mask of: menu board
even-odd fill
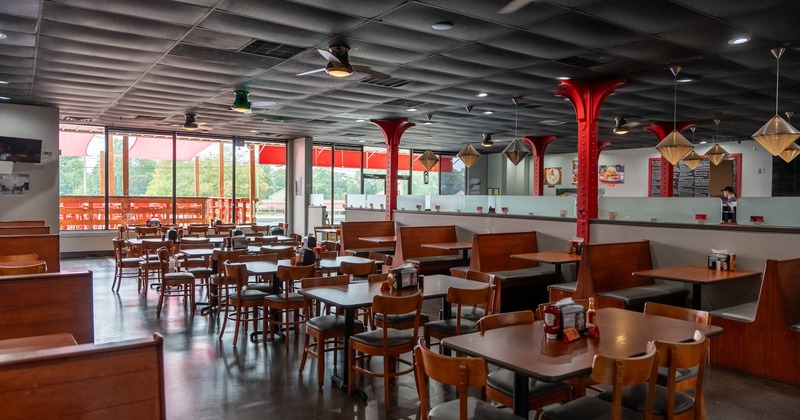
[[[697,168],[692,170],[682,162],[675,166],[673,174],[674,197],[709,197],[710,162],[704,159]],[[651,158],[649,161],[649,196],[654,197],[660,196],[661,162],[661,158]],[[732,182],[733,185],[738,185],[737,177],[739,173],[739,166],[741,162],[740,156],[732,156],[733,167]]]

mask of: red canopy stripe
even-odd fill
[[[312,152],[312,166],[330,167],[333,159],[333,168],[361,168],[362,153],[358,151],[338,150],[333,154],[331,148],[314,148]],[[259,154],[259,164],[285,165],[286,161],[284,146],[263,146]],[[386,154],[378,152],[363,152],[364,168],[371,169],[386,169]],[[452,157],[442,157],[440,162],[430,172],[452,172]],[[408,159],[400,159],[399,170],[409,171]],[[426,169],[414,157],[413,170],[422,172]]]

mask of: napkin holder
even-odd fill
[[[409,264],[405,264],[392,270],[393,275],[394,273],[395,284],[395,288],[399,289],[406,288],[418,288],[418,271],[413,265]]]

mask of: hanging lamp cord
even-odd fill
[[[674,77],[674,98],[673,102],[674,106],[673,109],[673,130],[677,132],[677,122],[676,124],[677,118],[677,71]]]
[[[775,57],[777,61],[776,68],[776,90],[775,111],[775,115],[778,116],[778,105],[779,85],[780,63],[780,55],[779,55]]]

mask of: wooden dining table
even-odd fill
[[[459,242],[436,243],[421,244],[422,247],[429,248],[452,251],[455,250],[462,250],[462,258],[465,264],[469,265],[469,257],[468,255],[469,251],[472,247],[473,243],[465,241],[457,241]]]
[[[541,262],[554,265],[554,269],[557,281],[559,282],[563,281],[561,265],[568,263],[580,263],[581,255],[564,252],[552,252],[541,252],[518,254],[512,254],[510,258],[515,258],[530,261]]]
[[[709,338],[723,333],[720,327],[614,308],[604,308],[597,311],[597,322],[600,338],[583,337],[568,344],[561,339],[547,339],[544,334],[542,320],[530,324],[518,325],[446,338],[442,342],[444,347],[472,356],[484,358],[488,362],[514,372],[514,384],[513,407],[514,413],[522,417],[528,417],[528,378],[549,382],[555,382],[591,374],[593,357],[598,353],[614,357],[630,357],[644,352],[647,342],[657,340],[672,342],[681,342],[693,339],[695,331],[699,330]],[[580,395],[583,390],[577,390]]]
[[[357,309],[371,306],[374,297],[378,295],[393,296],[406,296],[417,292],[418,288],[407,288],[390,291],[381,290],[381,282],[371,283],[360,282],[342,286],[318,287],[306,290],[300,289],[299,293],[307,297],[336,307],[344,311],[345,321],[345,329],[344,352],[346,358],[349,353],[349,337],[354,334],[355,314]],[[450,318],[451,314],[450,305],[445,298],[450,287],[469,289],[479,289],[487,286],[486,283],[444,275],[429,275],[425,277],[422,289],[423,299],[441,298],[443,308],[442,313],[444,318]],[[342,376],[333,375],[332,380],[335,385],[341,388],[346,388],[348,383],[348,369],[344,368]]]
[[[379,245],[389,245],[394,246],[396,242],[396,236],[392,235],[390,236],[383,236],[363,237],[359,237],[358,239],[366,242],[370,242],[375,243]]]
[[[706,266],[686,265],[688,266],[680,266],[659,268],[634,272],[631,274],[634,276],[654,279],[658,279],[688,283],[692,284],[692,308],[700,310],[702,305],[701,292],[703,285],[729,281],[751,277],[760,276],[761,272],[742,270],[717,270],[711,269]]]

